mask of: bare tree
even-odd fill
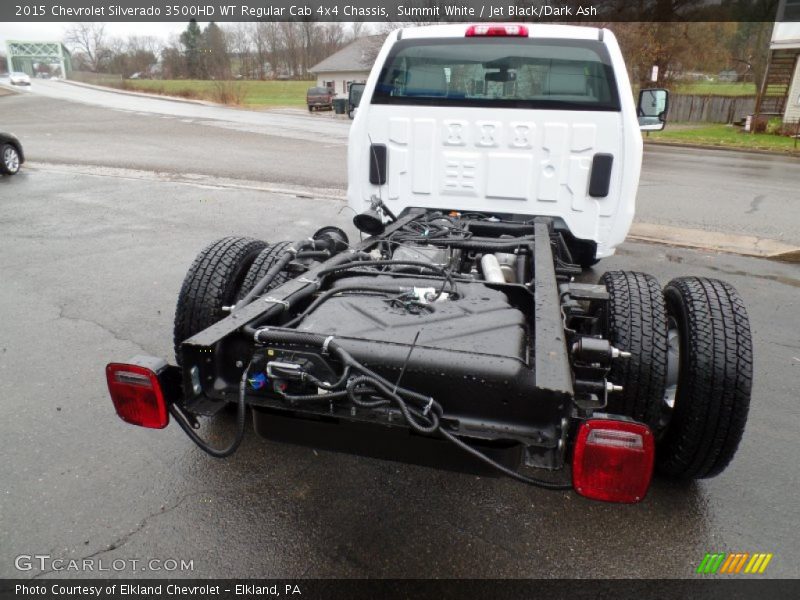
[[[268,69],[271,69],[270,58],[268,29],[273,29],[277,27],[277,24],[273,22],[257,22],[251,27],[250,34],[254,51],[255,69],[256,76],[260,79],[265,79],[268,74]]]
[[[365,22],[360,21],[352,22],[350,31],[349,36],[350,41],[357,39],[368,33],[368,29]]]
[[[219,79],[229,79],[231,74],[231,68],[230,59],[226,36],[220,27],[212,21],[206,27],[202,35],[202,52],[201,71],[204,78]]]
[[[82,54],[85,57],[88,68],[93,72],[97,72],[100,70],[102,63],[108,56],[108,50],[106,45],[105,28],[105,23],[91,22],[93,23],[76,23],[67,28],[64,38],[66,45],[74,52]]]
[[[236,57],[237,66],[234,70],[239,75],[249,78],[253,78],[253,67],[252,62],[253,54],[251,40],[251,30],[254,24],[248,23],[241,22],[223,25],[222,28],[225,33],[228,48],[232,55]]]
[[[300,54],[303,47],[302,40],[303,33],[302,28],[302,24],[297,22],[280,22],[280,31],[282,35],[282,62],[290,76],[296,76],[300,71],[300,64],[302,61]]]

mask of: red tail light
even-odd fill
[[[601,419],[591,419],[582,424],[578,433],[573,456],[573,487],[580,494],[589,498],[610,502],[633,503],[641,501],[647,492],[652,475],[654,458],[654,439],[649,427],[639,423]]]
[[[138,365],[115,363],[109,363],[106,368],[106,373],[109,391],[117,414],[122,420],[132,424],[150,428],[162,429],[168,425],[168,415],[166,403],[157,374],[149,369]]]
[[[466,29],[465,37],[528,37],[528,27],[520,25],[471,25]]]

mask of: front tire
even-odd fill
[[[210,244],[198,254],[188,271],[179,293],[174,322],[174,344],[176,360],[180,364],[180,346],[185,340],[227,316],[222,307],[234,304],[244,279],[251,265],[259,253],[267,246],[266,242],[246,237],[226,237]]]
[[[19,172],[20,166],[20,160],[19,153],[16,147],[9,143],[4,143],[0,149],[0,172],[5,175],[13,175]]]
[[[661,474],[678,479],[710,478],[721,473],[732,460],[743,434],[748,414],[751,394],[753,358],[749,319],[742,299],[732,286],[719,280],[696,277],[683,277],[672,280],[664,290],[668,315],[678,334],[679,346],[679,370],[673,412],[657,446],[656,467]]]

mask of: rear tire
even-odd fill
[[[188,271],[179,293],[174,322],[174,344],[176,360],[180,365],[180,345],[185,340],[225,317],[226,313],[222,310],[223,306],[232,305],[235,301],[248,270],[257,256],[266,246],[266,242],[246,237],[226,237],[210,244],[198,254]]]
[[[611,271],[603,274],[599,283],[605,286],[609,294],[607,314],[607,325],[608,339],[615,348],[632,353],[630,357],[614,359],[608,378],[610,382],[623,387],[623,391],[609,393],[607,408],[608,413],[624,415],[653,427],[657,425],[666,387],[667,359],[667,324],[665,303],[658,281],[652,276],[644,273],[624,271]]]
[[[253,262],[248,271],[240,288],[237,301],[241,299],[255,287],[256,283],[262,279],[293,243],[289,241],[285,241],[269,245],[260,252]],[[281,285],[290,279],[289,274],[282,270],[263,291],[262,295],[275,288]]]
[[[721,473],[732,460],[743,434],[749,410],[752,380],[752,344],[749,320],[743,301],[732,286],[719,280],[696,277],[683,277],[672,280],[664,290],[668,314],[678,331],[680,352],[678,380],[673,412],[657,446],[656,469],[666,476],[681,479],[709,478]]]

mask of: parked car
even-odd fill
[[[25,73],[21,72],[11,72],[9,76],[10,83],[13,85],[27,86],[31,86],[31,81],[29,76]]]
[[[324,87],[313,87],[308,89],[307,94],[307,103],[309,112],[323,108],[331,110],[333,107],[333,100],[335,96],[334,92],[330,88]]]
[[[18,138],[12,134],[0,132],[0,173],[4,175],[15,175],[24,161],[24,156],[22,146]]]

